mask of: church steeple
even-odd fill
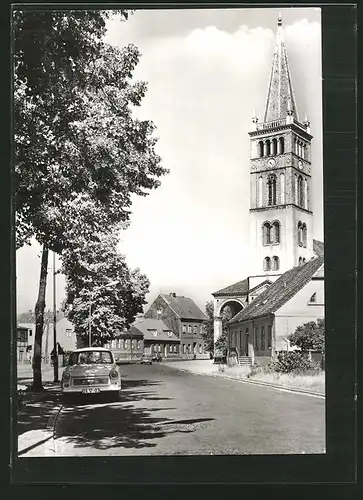
[[[286,48],[284,42],[281,13],[279,14],[277,32],[269,85],[264,118],[264,122],[270,122],[275,120],[284,119],[288,116],[292,116],[296,120],[298,120],[298,116],[293,89]]]

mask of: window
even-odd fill
[[[238,333],[236,330],[235,335],[235,347],[237,347],[237,339]]]
[[[285,203],[285,177],[284,173],[281,173],[280,176],[280,203],[283,204]]]
[[[198,326],[196,325],[194,325],[194,334],[197,334],[198,332]]]
[[[273,155],[277,155],[278,150],[277,147],[277,140],[275,137],[272,141],[272,153]]]
[[[187,345],[183,344],[183,354],[186,354],[186,346]]]
[[[267,187],[268,185],[268,204],[269,206],[274,205],[276,205],[276,176],[273,174],[268,177]]]
[[[191,344],[188,344],[188,353],[191,354]]]
[[[304,182],[304,207],[307,211],[308,207],[308,188],[307,179],[305,179]]]
[[[111,343],[111,348],[116,348],[116,340],[112,340]]]
[[[141,349],[141,342],[139,339],[137,342],[137,349]]]
[[[297,186],[298,194],[298,205],[302,207],[304,206],[304,189],[303,180],[302,176],[299,176],[298,179],[298,188]]]
[[[132,341],[132,346],[135,350],[137,346],[137,342],[134,338]]]
[[[199,354],[202,354],[202,344],[199,344]]]
[[[272,269],[274,270],[278,270],[280,266],[279,259],[279,257],[278,256],[274,256],[272,259]]]
[[[258,145],[259,157],[263,157],[264,155],[264,146],[263,141],[259,141]]]
[[[302,243],[303,247],[307,248],[307,227],[305,223],[303,223],[302,226]]]
[[[270,325],[268,325],[268,331],[267,344],[267,348],[271,348],[272,344],[272,326]]]
[[[298,223],[298,244],[299,246],[303,246],[303,225],[300,220]]]
[[[265,271],[270,271],[271,269],[271,261],[270,257],[265,257],[264,262],[264,263],[263,267]]]
[[[298,265],[301,266],[302,264],[302,257],[299,257]]]
[[[177,353],[177,345],[174,345],[173,348],[174,353]]]
[[[272,235],[273,243],[277,243],[276,244],[280,243],[280,222],[276,221],[274,221],[272,226],[273,232],[272,230],[273,236]]]
[[[258,337],[259,335],[259,330],[257,326],[255,329],[255,346],[256,350],[259,350],[259,341]]]
[[[124,339],[124,349],[128,349],[128,339]]]
[[[262,207],[263,203],[263,179],[261,175],[258,180],[258,206],[261,207]]]
[[[203,334],[204,332],[204,326],[202,323],[200,326],[200,334]]]
[[[261,350],[264,350],[265,348],[265,327],[263,326],[261,326]]]
[[[268,157],[271,153],[271,145],[270,140],[267,140],[266,143],[266,154]]]
[[[313,303],[317,302],[316,301],[316,291],[310,298],[310,302]]]
[[[172,353],[173,351],[173,346],[171,345],[169,345],[169,352]]]
[[[184,323],[182,326],[182,330],[183,334],[186,334],[186,326]]]
[[[188,327],[188,334],[191,334],[192,332],[192,325],[189,324]]]
[[[279,140],[280,146],[280,154],[283,154],[284,152],[284,139],[282,136]]]
[[[263,233],[263,244],[266,245],[271,244],[271,226],[269,222],[265,222],[263,225],[262,229]]]

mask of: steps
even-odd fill
[[[252,361],[251,357],[247,356],[240,356],[239,359],[239,365],[242,366],[252,366]]]

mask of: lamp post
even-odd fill
[[[91,347],[92,341],[92,331],[91,327],[92,315],[92,302],[96,292],[90,293],[89,310],[89,347]],[[97,291],[102,290],[120,283],[119,279],[105,284],[98,287]]]
[[[54,351],[54,361],[53,365],[54,369],[54,381],[55,383],[59,381],[59,377],[58,356],[56,328],[57,317],[56,300],[56,276],[55,261],[56,263],[55,257],[55,253],[53,250],[53,329]]]

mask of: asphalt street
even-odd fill
[[[182,455],[235,454],[278,454],[325,453],[325,403],[324,399],[231,380],[191,374],[158,364],[148,365],[121,365],[123,387],[120,402],[112,403],[103,398],[92,396],[80,398],[64,405],[55,422],[55,456]]]

